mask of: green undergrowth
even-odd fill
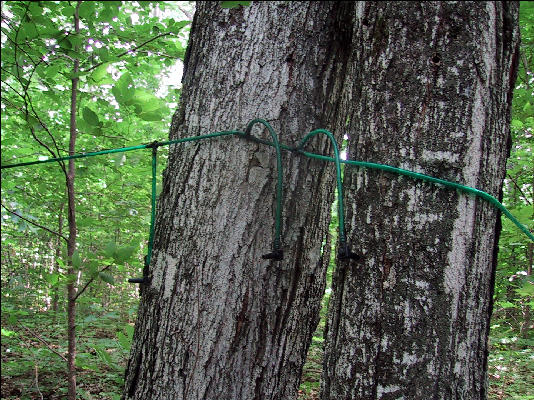
[[[2,365],[1,398],[6,400],[57,399],[66,399],[66,383],[65,362],[60,356],[66,357],[65,322],[60,312],[56,317],[53,312],[38,312],[15,310],[5,298],[2,302],[2,328],[1,357]],[[106,312],[98,305],[93,305],[90,311],[78,320],[79,337],[78,341],[79,351],[77,359],[79,392],[80,399],[111,400],[119,399],[133,330],[134,309],[126,313]],[[534,340],[531,333],[527,339],[521,339],[518,333],[504,324],[495,323],[491,330],[489,365],[489,400],[523,400],[534,399]],[[325,299],[320,322],[311,343],[299,390],[299,400],[315,400],[319,398],[324,342],[326,303]]]
[[[488,371],[489,381],[489,389],[488,400],[534,400],[534,339],[519,339],[516,332],[493,326],[490,338],[490,350]],[[320,379],[322,367],[324,342],[323,336],[324,326],[324,319],[322,319],[314,335],[308,354],[307,362],[304,367],[298,398],[302,400],[318,400],[320,391]]]
[[[17,309],[5,297],[2,301],[2,322],[1,359],[2,365],[1,398],[12,400],[48,399],[53,400],[66,398],[67,382],[65,358],[67,354],[66,325],[63,312],[56,314],[52,311],[38,312]],[[133,320],[135,308],[123,313],[107,311],[99,304],[92,304],[84,315],[77,319],[78,341],[77,368],[78,398],[89,400],[119,399],[122,390],[124,373],[133,331]]]

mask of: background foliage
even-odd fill
[[[2,318],[2,399],[65,399],[66,387],[65,357],[66,349],[66,283],[75,281],[80,289],[90,283],[78,302],[77,324],[78,328],[78,394],[83,399],[119,399],[139,298],[136,286],[126,283],[127,277],[140,276],[147,243],[150,217],[150,150],[80,159],[76,163],[76,200],[78,219],[78,246],[72,260],[77,272],[73,277],[67,275],[65,243],[57,234],[66,235],[65,177],[59,164],[2,170],[1,296]],[[79,133],[77,152],[130,146],[165,139],[180,93],[179,77],[194,6],[192,2],[156,2],[86,1],[80,3],[81,33],[75,35],[72,20],[75,2],[2,2],[1,114],[2,165],[67,154],[69,138],[70,87],[73,60],[80,59],[79,96],[76,112]],[[503,217],[491,336],[490,375],[491,399],[534,398],[532,317],[534,285],[532,281],[532,243]],[[534,2],[521,2],[522,47],[518,82],[514,95],[512,128],[513,144],[504,190],[504,204],[529,228],[534,230],[534,166],[532,154],[534,128],[532,64],[534,60]],[[303,376],[300,398],[317,399],[321,367],[323,318],[314,337]],[[246,6],[248,2],[222,2],[223,7]],[[165,164],[165,148],[160,148],[159,171]],[[336,215],[330,233],[336,238]],[[330,293],[327,288],[322,316]],[[329,274],[336,265],[332,258]]]
[[[66,390],[65,354],[66,350],[66,283],[75,281],[79,290],[90,284],[77,302],[78,353],[76,359],[80,396],[85,397],[116,398],[120,392],[138,300],[137,285],[127,284],[127,278],[140,275],[147,242],[150,217],[150,172],[151,152],[147,150],[100,157],[85,158],[76,161],[77,250],[70,261],[66,258],[64,240],[56,234],[67,236],[65,175],[60,164],[48,164],[32,168],[2,169],[2,398],[63,398]],[[191,2],[79,2],[80,34],[75,33],[73,19],[76,2],[41,2],[15,1],[2,3],[2,56],[1,60],[2,98],[2,164],[68,155],[71,90],[74,60],[79,60],[80,66],[76,120],[78,129],[77,152],[121,147],[165,139],[180,93],[179,77],[193,9]],[[77,274],[68,277],[66,266],[71,261]],[[165,149],[160,150],[159,167],[165,164]]]

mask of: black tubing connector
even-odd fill
[[[271,259],[279,261],[283,259],[283,250],[279,249],[274,249],[273,252],[263,255],[262,254],[262,259]]]
[[[145,278],[129,278],[128,281],[129,283],[142,284],[145,282]]]
[[[156,140],[152,142],[151,143],[146,145],[146,149],[147,148],[157,149],[160,145],[158,141]]]
[[[149,264],[148,255],[146,255],[145,254],[144,259],[143,278],[129,278],[128,281],[130,283],[140,284],[144,284],[147,280],[148,270]]]
[[[347,242],[340,242],[340,245],[338,251],[338,258],[341,260],[346,260],[351,259],[356,261],[361,259],[360,255],[351,251],[350,247]]]

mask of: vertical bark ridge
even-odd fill
[[[345,174],[348,237],[363,254],[363,262],[356,264],[342,264],[334,280],[322,391],[322,399],[354,398],[365,399],[429,398],[442,399],[482,399],[487,395],[486,378],[487,341],[495,258],[497,211],[483,201],[427,184],[377,171],[346,169]],[[393,165],[473,186],[498,196],[504,175],[509,142],[510,91],[513,86],[513,54],[517,44],[517,3],[387,2],[366,2],[355,5],[353,52],[348,67],[353,80],[344,95],[350,116],[349,158]]]
[[[308,346],[319,317],[320,302],[323,295],[328,254],[321,254],[321,243],[327,232],[335,184],[334,169],[320,162],[285,153],[283,157],[284,173],[283,262],[262,261],[261,255],[270,252],[273,240],[276,166],[273,148],[234,138],[226,138],[171,147],[158,207],[153,255],[149,275],[150,282],[141,301],[126,379],[125,399],[286,399],[295,397]],[[195,17],[186,62],[183,93],[180,106],[173,118],[170,135],[172,139],[228,129],[243,128],[250,119],[260,117],[268,120],[279,134],[282,142],[293,145],[308,131],[329,125],[338,115],[338,101],[342,80],[339,76],[346,58],[338,28],[347,5],[330,2],[253,2],[251,6],[227,10],[220,8],[218,2],[199,2]],[[309,149],[330,155],[331,147],[327,140],[316,138]],[[255,128],[251,134],[262,137],[262,130]]]

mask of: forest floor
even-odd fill
[[[18,315],[18,319],[9,321],[2,312],[2,330],[1,353],[2,368],[1,383],[1,398],[8,400],[44,399],[57,400],[66,398],[66,385],[65,362],[59,357],[66,354],[63,321],[54,322],[49,313]],[[119,400],[133,327],[132,320],[113,313],[107,313],[96,317],[88,316],[79,324],[78,355],[78,391],[80,399],[93,400]],[[524,400],[534,400],[534,351],[533,340],[518,339],[513,332],[494,325],[491,338],[491,350],[489,360],[489,400],[519,399]],[[298,399],[303,400],[319,400],[320,380],[322,365],[324,317],[313,338],[304,369]]]
[[[488,400],[534,400],[534,340],[519,339],[511,334],[510,330],[505,331],[495,327],[490,338],[490,350],[488,371],[489,379],[489,389]],[[320,388],[320,379],[322,366],[324,321],[322,319],[314,335],[303,372],[298,400],[319,400]]]

